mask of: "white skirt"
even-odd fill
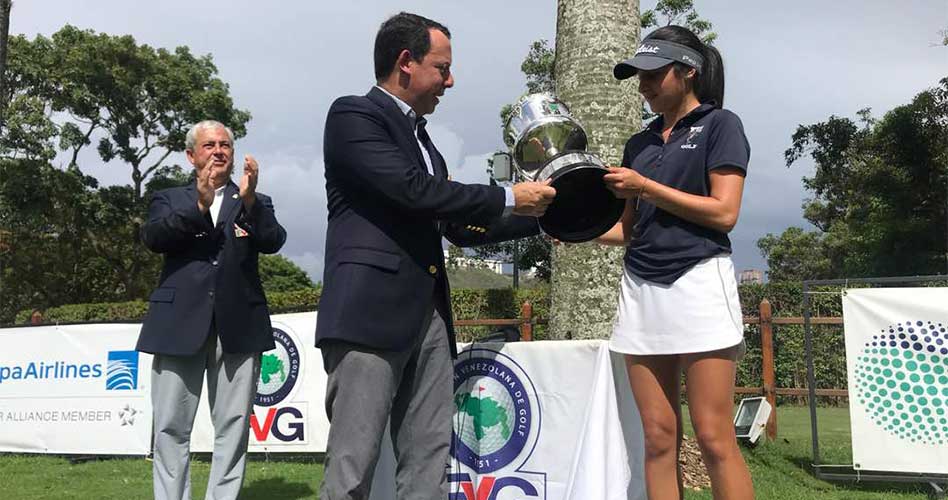
[[[669,286],[641,279],[625,269],[622,281],[618,309],[610,346],[611,350],[625,354],[644,355],[682,354],[714,351],[742,344],[744,328],[733,264],[729,255],[719,255],[700,262]],[[739,348],[738,357],[744,353]]]

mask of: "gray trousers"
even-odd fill
[[[445,323],[437,312],[432,312],[430,323],[426,322],[415,346],[404,351],[381,351],[343,342],[324,342],[321,348],[328,377],[326,408],[331,424],[329,433],[323,483],[320,488],[319,500],[368,500],[385,425],[389,422],[396,462],[396,492],[398,500],[444,500],[447,494],[446,467],[448,463],[452,430],[453,363],[450,354]]]
[[[152,367],[152,390],[154,445],[153,476],[154,494],[155,500],[189,500],[191,496],[189,467],[190,451],[190,436],[202,388],[202,380],[206,372],[210,411],[215,433],[214,448],[209,480],[205,498],[209,500],[236,499],[242,485],[249,434],[249,418],[255,394],[260,364],[260,353],[240,354],[223,353],[216,336],[212,331],[203,348],[193,356],[154,355]]]

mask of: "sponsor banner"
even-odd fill
[[[605,342],[598,341],[544,342],[535,343],[479,344],[464,348],[455,364],[454,381],[454,428],[448,472],[449,492],[446,500],[576,500],[593,498],[607,500],[641,499],[645,497],[642,469],[641,427],[621,364],[614,361]],[[390,443],[386,440],[372,491],[372,500],[394,499],[394,461]]]
[[[948,474],[948,288],[881,288],[845,290],[842,298],[847,359],[847,369],[852,436],[853,464],[855,469],[881,471]]]
[[[629,500],[645,498],[642,474],[642,431],[620,355],[611,355],[602,340],[468,345],[456,361],[453,381],[454,429],[448,473],[450,493],[446,500],[578,500],[582,499]],[[137,323],[0,329],[0,451],[93,454],[149,454],[151,446],[150,356],[133,351],[141,327]],[[326,378],[320,353],[314,346],[315,312],[272,316],[276,348],[263,354],[249,434],[251,452],[325,452],[329,426],[324,407]],[[192,452],[211,452],[214,437],[205,385],[191,438]],[[372,500],[394,498],[394,461],[389,438],[384,441]]]
[[[250,423],[249,452],[285,452],[300,453],[325,451],[329,427],[323,403],[325,396],[326,378],[320,351],[314,347],[316,312],[276,315],[271,317],[276,348],[261,355],[261,364],[256,396]],[[191,450],[197,452],[209,452],[213,450],[214,435],[206,393],[206,380],[191,439]]]
[[[0,452],[19,452],[79,454],[119,454],[146,455],[150,452],[151,429],[151,407],[148,389],[151,356],[134,351],[140,324],[97,324],[90,325],[49,326],[0,330]]]

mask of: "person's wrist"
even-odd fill
[[[647,186],[651,178],[645,177],[645,179],[640,189],[639,197],[646,197],[648,193],[647,192]]]
[[[245,195],[241,196],[242,202],[245,208],[249,210],[253,207],[256,201],[256,197],[255,193],[245,194]]]

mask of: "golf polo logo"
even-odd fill
[[[856,383],[859,401],[864,407],[869,418],[878,426],[904,441],[939,446],[948,444],[948,356],[948,334],[943,323],[916,320],[890,325],[866,344],[855,365]]]
[[[692,126],[686,138],[686,142],[679,147],[682,149],[695,149],[699,146],[691,141],[696,139],[699,134],[703,131],[704,126]]]
[[[545,474],[520,470],[535,449],[540,429],[541,413],[535,387],[526,372],[510,357],[500,352],[483,348],[474,348],[461,354],[462,361],[455,364],[454,387],[455,417],[451,453],[454,458],[449,482],[453,484],[452,491],[460,490],[450,498],[461,500],[479,500],[483,498],[508,498],[498,494],[505,488],[517,490],[522,497],[545,497]]]
[[[273,336],[276,344],[275,348],[261,355],[260,372],[254,404],[258,406],[274,406],[287,398],[295,386],[299,377],[300,367],[300,353],[296,343],[288,333],[281,329],[273,327]]]
[[[139,353],[136,351],[109,351],[107,358],[106,381],[106,390],[114,391],[123,390],[133,390],[137,389],[138,372],[139,362]]]

